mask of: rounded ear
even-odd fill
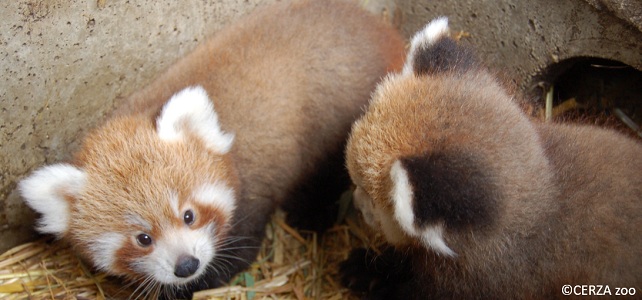
[[[449,29],[448,24],[448,19],[445,17],[440,17],[431,21],[420,31],[415,34],[411,41],[410,47],[402,73],[405,76],[412,74],[418,75],[433,74],[448,72],[455,72],[460,74],[480,66],[473,51],[459,44],[448,36]]]
[[[19,189],[28,206],[42,215],[38,223],[37,230],[43,233],[47,233],[54,234],[61,237],[65,234],[68,228],[70,216],[70,206],[73,200],[78,198],[86,184],[86,174],[83,170],[68,164],[57,164],[44,167],[34,172],[28,177],[22,180],[19,184]]]
[[[208,148],[218,153],[225,154],[230,150],[233,143],[234,135],[222,131],[215,111],[212,103],[203,87],[199,86],[185,88],[177,93],[165,104],[157,121],[157,131],[160,138],[166,141],[179,141],[184,140],[188,132],[193,133],[202,140]]]
[[[455,254],[445,243],[443,236],[444,229],[449,229],[453,232],[464,229],[472,228],[480,230],[491,227],[499,216],[498,190],[494,177],[489,168],[485,167],[481,160],[470,154],[453,152],[451,153],[433,153],[428,156],[405,157],[393,163],[390,173],[392,184],[391,197],[395,206],[395,217],[405,231],[410,235],[420,237],[425,244],[438,252],[451,256]]]
[[[449,31],[448,18],[443,16],[433,20],[427,24],[425,26],[422,30],[416,33],[411,40],[411,44],[402,71],[403,76],[412,74],[415,69],[416,58],[424,50],[431,47],[441,39],[447,36]]]
[[[426,222],[424,214],[426,211],[420,208],[426,199],[422,199],[421,195],[423,191],[419,190],[421,186],[416,184],[415,177],[418,175],[413,168],[408,169],[401,160],[397,160],[393,164],[390,171],[390,175],[392,182],[391,198],[394,205],[394,217],[404,231],[409,235],[419,239],[427,248],[431,249],[437,253],[450,257],[455,257],[456,253],[447,245],[443,237],[443,223],[439,218],[430,220]],[[428,213],[434,214],[433,211]]]

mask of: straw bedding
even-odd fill
[[[194,295],[194,299],[352,299],[354,297],[339,284],[338,264],[348,256],[350,250],[357,247],[371,244],[362,228],[366,228],[353,212],[338,225],[334,226],[321,236],[311,232],[300,232],[288,226],[284,221],[283,212],[278,212],[266,229],[267,236],[264,241],[257,260],[247,271],[238,275],[229,286],[199,292]],[[42,239],[37,241],[18,246],[0,255],[0,298],[5,299],[123,299],[140,296],[135,292],[136,286],[124,284],[117,279],[92,270],[64,242]]]

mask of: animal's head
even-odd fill
[[[524,210],[516,199],[535,195],[541,186],[534,176],[544,173],[547,164],[533,126],[498,82],[487,72],[479,68],[473,56],[447,37],[447,22],[445,18],[433,21],[414,37],[403,73],[390,75],[376,88],[366,113],[353,126],[346,150],[347,166],[356,188],[354,195],[355,206],[361,211],[367,223],[394,245],[402,246],[415,245],[429,249],[441,255],[453,257],[465,248],[466,242],[490,232],[517,219],[506,215]]]
[[[203,88],[192,86],[174,95],[163,108],[155,124],[152,120],[136,116],[113,119],[87,136],[73,164],[56,164],[41,168],[20,183],[19,188],[28,205],[41,214],[37,227],[40,232],[53,234],[68,241],[99,269],[112,274],[174,286],[186,283],[201,275],[215,256],[219,245],[224,242],[235,206],[237,181],[228,153],[232,146],[233,136],[222,131],[212,104]]]

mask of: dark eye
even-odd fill
[[[195,218],[194,214],[192,210],[187,210],[184,214],[184,220],[185,224],[190,225],[194,224]]]
[[[141,233],[143,234],[140,234],[136,237],[138,244],[144,247],[150,246],[152,243],[152,238],[147,234]]]

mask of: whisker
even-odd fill
[[[215,246],[217,246],[219,247],[228,245],[243,241],[254,241],[254,238],[248,237],[238,237],[234,236],[236,237],[228,237],[216,241]]]
[[[159,284],[153,277],[148,275],[143,280],[140,285],[137,289],[132,295],[138,294],[135,299],[144,298],[142,299],[148,298],[152,298],[154,297],[150,297],[159,286]]]
[[[137,299],[140,297],[135,295],[137,295],[137,293],[142,292],[141,288],[145,289],[144,288],[144,284],[145,286],[146,279],[139,283],[139,284],[129,297],[129,299]],[[132,297],[137,296],[134,298]]]
[[[247,249],[259,249],[262,247],[260,246],[239,246],[237,247],[227,247],[219,250],[219,254],[221,252],[226,252],[230,250]]]
[[[127,289],[133,286],[133,285],[138,283],[137,281],[130,279],[126,279],[126,283],[122,286],[116,292],[116,294],[124,293]]]
[[[140,281],[138,286],[132,293],[129,298],[131,299],[135,296],[136,297],[132,299],[139,299],[144,293],[147,285],[149,284],[150,278],[151,277],[147,276],[141,281]]]
[[[248,263],[249,262],[245,259],[237,256],[224,254],[222,253],[220,253],[216,255],[220,258],[233,259],[240,261],[244,263]]]
[[[224,275],[230,276],[229,268],[231,265],[228,266],[224,264],[228,264],[230,263],[225,260],[217,260],[217,261],[213,263],[208,266],[209,267],[220,277]],[[224,272],[225,274],[222,273]]]
[[[257,212],[253,212],[245,215],[241,218],[237,220],[233,220],[235,221],[231,223],[230,227],[235,227],[242,222],[246,221],[248,219],[253,216]]]

